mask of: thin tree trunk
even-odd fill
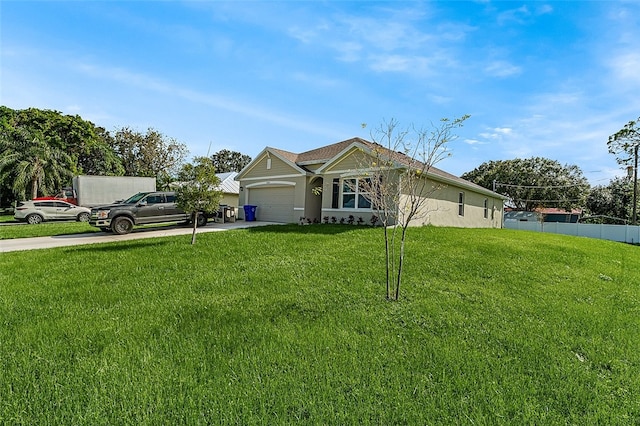
[[[386,275],[386,297],[389,301],[391,297],[390,284],[390,255],[389,240],[387,227],[385,225],[384,229],[385,247],[385,253]]]
[[[193,214],[192,215],[192,234],[191,245],[194,245],[196,241],[196,237],[197,221],[197,213]]]
[[[400,253],[398,265],[398,269],[396,286],[395,293],[395,301],[399,300],[399,295],[401,283],[402,272],[404,256],[405,241],[406,233],[406,226],[403,226],[400,247]]]

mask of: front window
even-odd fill
[[[464,216],[464,192],[460,192],[459,194],[458,205],[458,212],[459,216]]]
[[[484,199],[484,218],[487,219],[488,217],[488,199]]]
[[[358,179],[347,179],[343,180],[342,191],[342,208],[369,209],[371,208],[370,194],[367,189],[370,188],[371,180],[368,178],[362,178]]]

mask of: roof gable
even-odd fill
[[[297,163],[319,163],[323,162],[325,163],[335,158],[339,154],[351,145],[358,143],[365,144],[370,143],[363,139],[356,137],[336,143],[298,154],[296,160]]]
[[[325,163],[315,170],[315,174],[322,174],[338,162],[349,156],[357,148],[370,153],[376,150],[394,161],[396,168],[422,168],[423,163],[399,151],[393,151],[381,145],[358,137],[354,137],[346,140],[297,154],[291,152],[270,147],[266,147],[252,162],[243,169],[235,179],[238,180],[246,175],[266,155],[274,155],[286,162],[296,171],[302,174],[311,174],[304,165],[315,165]],[[467,189],[497,198],[508,199],[502,195],[430,165],[427,177],[451,185]]]
[[[415,159],[399,151],[393,151],[379,144],[375,143],[359,138],[354,138],[312,151],[308,153],[318,152],[335,153],[335,155],[325,163],[322,167],[317,170],[318,175],[324,172],[333,166],[355,152],[355,149],[362,149],[366,153],[371,153],[375,150],[387,157],[393,160],[394,166],[400,169],[405,168],[415,168],[420,169],[425,165],[420,161]],[[434,166],[430,165],[428,168],[427,177],[448,184],[464,188],[502,199],[507,199],[507,197],[476,184],[444,171]]]
[[[262,175],[263,174],[268,175],[268,173],[258,172],[256,169],[268,159],[272,158],[272,157],[277,159],[284,163],[287,167],[291,168],[292,173],[306,174],[307,172],[304,168],[299,166],[295,161],[298,155],[290,152],[270,147],[267,147],[259,154],[244,168],[238,174],[235,178],[235,180],[239,180],[254,172],[258,175]]]

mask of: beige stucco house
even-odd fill
[[[358,185],[348,185],[347,181],[357,180],[361,169],[357,158],[374,150],[384,150],[383,146],[358,138],[354,138],[298,154],[270,147],[266,148],[234,178],[239,182],[239,216],[243,218],[243,205],[256,205],[256,220],[286,223],[297,223],[303,218],[318,222],[334,217],[338,220],[352,216],[367,223],[375,213],[366,197],[358,193]],[[427,176],[428,186],[433,189],[426,204],[427,211],[417,217],[410,225],[424,225],[429,224],[440,226],[501,228],[502,224],[503,204],[505,198],[501,195],[431,166]],[[398,170],[402,170],[404,164],[398,163]]]

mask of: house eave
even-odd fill
[[[458,180],[436,174],[430,171],[427,174],[428,179],[441,182],[446,184],[466,189],[489,196],[493,198],[498,198],[504,200],[508,200],[509,198],[503,195],[462,179]]]

